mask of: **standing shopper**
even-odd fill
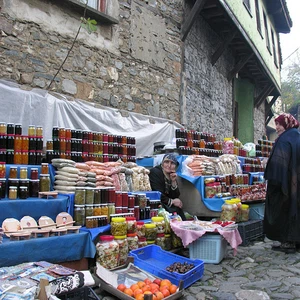
[[[177,178],[176,170],[179,164],[175,155],[173,154],[166,154],[163,159],[161,164],[151,169],[149,174],[150,182],[151,187],[153,191],[157,191],[161,192],[161,201],[163,208],[169,212],[174,213],[176,212],[183,220],[187,220],[181,207],[183,206],[182,201],[178,197],[180,196],[180,192],[178,187],[176,178]]]
[[[278,135],[267,163],[264,176],[267,181],[267,190],[265,206],[264,225],[264,230],[267,237],[272,240],[278,241],[282,244],[272,247],[273,250],[280,251],[287,253],[295,253],[296,249],[296,243],[300,244],[300,134],[298,130],[299,124],[297,120],[290,114],[285,113],[280,115],[275,119],[276,129]]]

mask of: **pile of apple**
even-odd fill
[[[152,300],[158,300],[163,299],[178,291],[178,286],[174,284],[173,285],[169,279],[161,279],[157,278],[152,281],[148,278],[144,279],[146,280],[136,282],[129,287],[128,287],[123,284],[118,285],[117,289],[131,297],[138,300],[143,300],[145,295],[152,295]]]

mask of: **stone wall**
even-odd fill
[[[198,18],[187,37],[184,54],[184,78],[186,89],[186,119],[184,123],[193,129],[216,134],[218,138],[231,137],[233,133],[233,112],[232,103],[233,99],[232,88],[232,81],[228,82],[226,75],[233,66],[234,60],[230,52],[226,51],[219,59],[213,67],[210,60],[216,48],[218,47],[219,39],[203,19]]]

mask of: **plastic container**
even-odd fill
[[[126,219],[123,217],[113,217],[111,220],[111,234],[114,236],[122,236],[127,235],[127,228]]]
[[[238,230],[242,239],[242,243],[241,246],[247,246],[253,241],[263,237],[263,221],[261,220],[248,220],[250,221],[239,223],[238,226]]]
[[[154,217],[151,218],[152,224],[153,222],[156,226],[158,235],[160,233],[165,233],[165,224],[164,217],[158,216]]]
[[[137,231],[137,223],[135,217],[126,217],[127,229],[127,234],[134,233],[138,232]]]
[[[138,249],[138,239],[139,241],[137,234],[135,233],[128,233],[127,236],[128,245],[128,249],[129,251],[133,250]]]
[[[220,263],[226,254],[227,250],[227,242],[224,237],[218,234],[209,234],[207,233],[189,245],[189,255],[191,259],[201,259],[205,263],[211,263],[216,264]]]
[[[99,237],[99,241],[96,246],[97,254],[97,261],[104,267],[108,269],[112,269],[117,267],[118,265],[119,249],[119,244],[115,241],[113,236],[111,235],[103,235]]]
[[[242,204],[241,207],[241,216],[240,221],[243,222],[247,222],[249,219],[249,205],[245,204]]]
[[[264,218],[265,203],[263,202],[261,203],[259,203],[249,204],[249,220],[263,220]]]
[[[223,221],[233,221],[235,222],[237,218],[237,212],[238,208],[235,200],[233,199],[231,200],[225,200],[225,202],[222,206],[222,212],[221,210],[220,220]]]
[[[118,266],[124,265],[126,263],[128,256],[128,249],[129,251],[127,237],[126,235],[121,235],[123,236],[114,236],[115,241],[118,243],[119,247],[118,264]]]
[[[204,262],[201,260],[193,260],[162,250],[160,246],[154,245],[149,245],[140,249],[134,250],[130,252],[130,256],[134,256],[134,264],[138,267],[156,276],[161,278],[168,279],[174,284],[178,286],[181,279],[183,282],[184,288],[186,288],[195,282],[202,278],[204,270]],[[195,267],[189,271],[183,274],[180,274],[176,272],[169,272],[165,269],[174,262],[178,262],[182,263],[186,262],[195,265]]]
[[[157,235],[157,231],[156,224],[152,223],[147,223],[149,224],[144,224],[145,228],[145,236],[147,241],[155,241]]]

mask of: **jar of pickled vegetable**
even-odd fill
[[[50,191],[50,175],[48,174],[40,174],[40,192],[46,192]]]
[[[128,245],[129,251],[134,250],[138,248],[138,237],[136,233],[128,233],[127,235]]]
[[[6,163],[4,162],[0,162],[0,178],[6,178]]]
[[[111,232],[113,236],[122,236],[127,234],[127,228],[126,219],[123,217],[113,217],[111,220]]]
[[[221,210],[220,220],[223,221],[236,221],[237,213],[237,209],[238,209],[236,204],[235,201],[229,200],[225,200],[225,203],[222,205]]]
[[[47,163],[42,163],[41,166],[41,174],[49,174],[49,164]]]
[[[75,189],[74,204],[77,205],[84,205],[85,203],[85,189],[80,187],[79,187]]]
[[[85,217],[92,216],[93,216],[93,204],[89,204],[85,205]]]
[[[172,241],[171,234],[165,234],[165,249],[166,251],[170,251],[172,248]]]
[[[85,193],[85,203],[88,204],[93,204],[94,202],[94,189],[92,188],[86,188]]]
[[[145,236],[147,240],[151,241],[155,241],[157,234],[157,229],[156,224],[152,223],[149,223],[144,225],[145,227]]]
[[[137,221],[136,224],[137,227],[136,230],[138,237],[144,237],[145,235],[145,227],[144,225],[146,224],[142,221]]]
[[[83,205],[74,205],[74,217],[75,225],[84,226],[85,224],[85,206]]]
[[[22,150],[24,151],[28,151],[29,149],[29,137],[27,136],[22,136]]]
[[[14,138],[14,150],[17,151],[21,151],[22,149],[22,136],[18,135],[17,134]]]
[[[249,205],[245,204],[242,204],[241,207],[241,217],[240,221],[243,222],[245,222],[249,220]]]
[[[126,263],[128,256],[128,243],[126,235],[123,235],[119,236],[114,236],[115,241],[118,243],[119,247],[119,251],[118,266],[124,265]]]
[[[178,248],[183,246],[182,241],[180,238],[181,237],[178,237],[172,230],[171,236],[172,244],[172,248]]]
[[[154,217],[151,218],[152,223],[156,224],[157,232],[158,233],[165,233],[165,224],[164,217],[158,216]]]
[[[94,204],[93,209],[93,214],[94,216],[98,216],[101,215],[101,209],[100,204]]]
[[[94,223],[93,216],[89,216],[85,218],[85,224],[86,228],[95,228]]]
[[[139,237],[138,240],[138,248],[141,248],[147,246],[147,242],[146,237]]]
[[[163,233],[157,233],[156,241],[156,245],[160,246],[163,250],[166,250],[165,239],[165,234]]]
[[[136,222],[137,224],[135,217],[126,217],[127,229],[127,233],[136,233],[137,229],[137,227]]]
[[[97,258],[96,258],[100,265],[108,269],[112,269],[117,267],[118,265],[119,249],[119,244],[115,241],[113,236],[111,235],[104,235],[100,236],[99,241],[96,245],[97,254]]]
[[[101,215],[104,215],[108,217],[109,213],[109,208],[108,204],[104,203],[102,204],[101,205]]]

